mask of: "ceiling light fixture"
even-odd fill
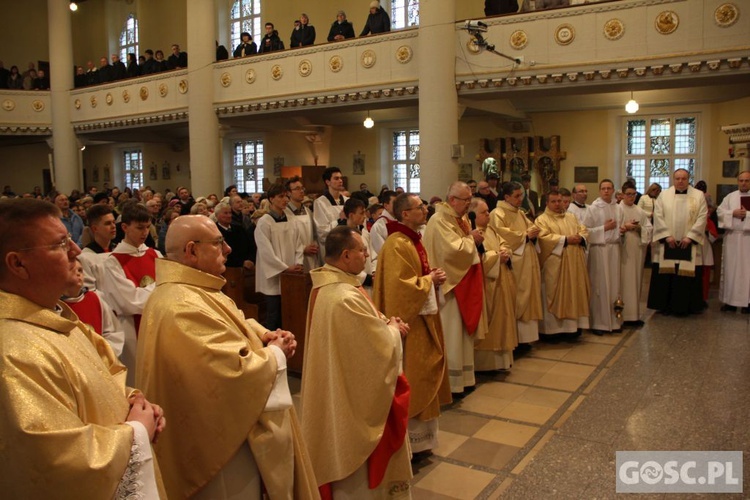
[[[374,121],[369,115],[369,110],[367,113],[367,116],[363,123],[364,127],[368,129],[372,128],[374,125]]]
[[[631,90],[631,99],[626,103],[625,108],[626,112],[632,114],[636,113],[639,109],[639,104],[634,100],[633,96],[633,92]]]
[[[75,1],[71,1],[70,4],[70,10],[74,12],[78,10],[78,6],[76,2]]]

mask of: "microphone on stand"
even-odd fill
[[[468,215],[471,225],[472,230],[476,230],[476,213],[473,212],[469,212]],[[480,254],[484,254],[485,253],[485,249],[482,243],[476,245],[477,249]]]

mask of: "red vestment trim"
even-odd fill
[[[114,253],[113,255],[121,265],[127,279],[131,281],[136,287],[144,287],[155,281],[155,262],[158,258],[156,251],[149,247],[144,254],[140,256],[122,253]],[[134,315],[134,320],[137,336],[140,324],[141,315]],[[144,286],[144,278],[147,282]]]
[[[481,264],[478,263],[471,266],[469,270],[458,284],[453,289],[454,293],[456,297],[463,322],[469,335],[473,335],[476,331],[478,327],[482,312],[483,299],[483,276]]]
[[[388,235],[399,232],[409,237],[415,246],[417,252],[421,263],[423,276],[429,275],[431,271],[426,250],[423,245],[421,239],[421,234],[412,230],[407,226],[397,221],[388,221],[386,224]]]
[[[83,299],[77,302],[65,302],[76,314],[81,322],[91,326],[99,335],[102,335],[103,326],[102,315],[102,309],[100,301],[95,292],[91,291],[87,291],[84,295]]]
[[[369,484],[370,489],[377,488],[382,481],[392,456],[404,445],[408,422],[408,411],[410,395],[410,387],[404,374],[400,374],[397,380],[393,401],[386,422],[383,432],[383,436],[368,460]]]

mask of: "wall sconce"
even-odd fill
[[[626,112],[632,114],[636,113],[639,109],[639,104],[634,100],[633,96],[633,92],[631,90],[631,99],[626,103],[625,108]]]
[[[374,121],[369,115],[369,110],[367,113],[367,116],[363,123],[364,127],[368,129],[372,128],[374,125]]]

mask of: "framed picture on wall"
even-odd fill
[[[149,167],[149,180],[157,180],[157,168],[156,164],[152,163]]]
[[[93,170],[92,177],[92,181],[95,182],[99,182],[99,167],[96,165],[94,165]]]
[[[738,184],[718,184],[716,187],[717,191],[716,196],[716,205],[720,205],[723,200],[725,196],[738,189]]]
[[[467,182],[472,179],[473,171],[473,167],[472,163],[461,163],[459,166],[458,180],[463,182]]]
[[[574,173],[574,183],[596,183],[599,181],[598,176],[598,166],[576,166]]]
[[[103,182],[110,182],[110,169],[108,165],[105,165],[104,169],[103,170]]]
[[[722,162],[722,176],[726,178],[735,178],[739,175],[740,165],[740,160],[726,160]]]
[[[165,161],[162,166],[162,179],[167,180],[171,179],[171,170],[170,165],[169,163]]]
[[[358,151],[357,153],[353,155],[353,160],[352,169],[354,175],[365,175],[365,155]]]

